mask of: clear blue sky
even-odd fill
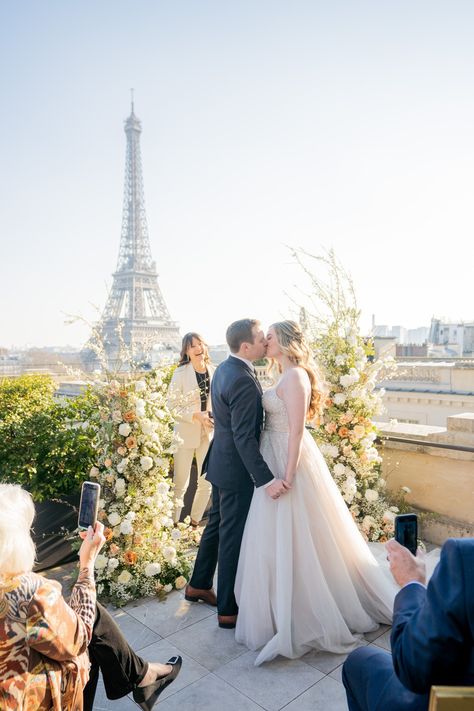
[[[288,297],[300,277],[284,245],[301,246],[313,252],[332,246],[353,276],[367,327],[374,312],[379,323],[427,326],[432,315],[474,320],[473,286],[474,228],[474,5],[471,0],[371,2],[300,0],[100,0],[16,1],[0,5],[0,192],[1,198],[0,345],[80,344],[88,336],[85,326],[64,326],[64,312],[94,318],[93,304],[102,310],[118,256],[125,152],[123,121],[129,113],[129,87],[135,87],[135,109],[143,124],[142,151],[149,233],[165,299],[181,330],[199,330],[211,342],[222,342],[226,325],[233,319],[254,314],[266,323],[291,313]]]

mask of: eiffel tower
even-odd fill
[[[148,359],[152,347],[157,345],[164,349],[178,350],[181,340],[177,323],[172,321],[159,286],[155,263],[152,259],[146,218],[140,145],[141,123],[135,114],[132,92],[131,113],[125,123],[125,132],[127,139],[123,210],[120,247],[117,268],[113,275],[113,285],[97,329],[97,334],[105,349],[109,366],[117,363],[121,340],[136,360]]]

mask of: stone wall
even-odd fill
[[[386,441],[382,448],[383,460],[383,473],[389,489],[396,492],[404,485],[412,491],[407,497],[407,502],[420,511],[433,512],[435,517],[422,517],[422,535],[424,539],[440,545],[449,536],[474,536],[474,452],[445,448],[430,447],[425,443],[432,442],[474,449],[474,412],[448,417],[446,427],[427,426],[402,423],[393,424],[379,423],[382,435],[391,435],[395,437],[416,440],[416,444],[410,444]]]

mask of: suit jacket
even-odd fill
[[[168,402],[171,409],[177,408],[178,412],[175,424],[175,431],[183,440],[182,447],[194,449],[200,445],[202,437],[210,439],[212,435],[206,431],[200,423],[193,421],[193,413],[201,410],[200,392],[194,368],[191,363],[175,368],[170,384]],[[213,374],[215,369],[212,365],[206,364],[211,383]],[[211,411],[211,400],[209,395],[206,409]]]
[[[252,370],[240,358],[230,357],[218,366],[215,372],[211,387],[212,410],[214,418],[214,436],[204,468],[207,473],[207,479],[220,488],[236,491],[253,486],[259,487],[273,480],[273,475],[261,455],[259,449],[260,435],[263,423],[263,410],[261,400],[262,393],[261,388]]]
[[[443,545],[440,561],[426,589],[419,584],[411,584],[403,588],[396,596],[391,637],[393,661],[395,672],[404,686],[416,694],[427,694],[432,685],[474,685],[474,539],[450,539]]]

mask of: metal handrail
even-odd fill
[[[407,438],[395,437],[388,435],[384,435],[376,439],[377,443],[382,443],[387,440],[392,442],[399,443],[408,444],[444,449],[474,453],[474,447],[470,447],[463,445],[458,445],[427,441]]]

